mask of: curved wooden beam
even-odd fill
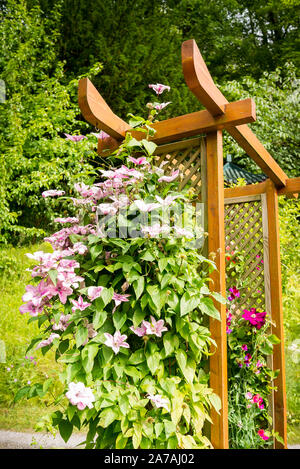
[[[112,137],[118,140],[124,139],[126,132],[131,128],[128,124],[116,115],[112,111],[100,94],[88,78],[79,79],[78,94],[78,104],[85,119],[97,128],[102,130],[109,134]]]
[[[226,105],[228,101],[216,86],[213,81],[195,41],[192,39],[182,43],[182,64],[184,77],[187,84],[190,89],[197,98],[213,116],[218,116],[224,114]],[[225,128],[228,132],[274,183],[278,187],[285,186],[288,177],[246,124]]]

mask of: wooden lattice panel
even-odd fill
[[[182,175],[182,178],[180,184],[179,189],[183,189],[188,184],[193,188],[197,194],[201,192],[201,152],[204,151],[204,145],[202,137],[162,146],[157,149],[156,154],[156,165],[158,166],[162,165],[166,175],[171,174],[173,170],[179,169]]]
[[[227,275],[226,280],[228,289],[235,286],[240,290],[241,294],[238,306],[233,306],[233,308],[247,309],[254,308],[260,311],[265,311],[265,287],[264,264],[264,239],[263,228],[262,205],[260,198],[257,200],[226,203],[225,208],[225,223],[226,253],[228,258],[227,262],[236,262],[236,264],[242,265],[242,271],[233,277],[233,269],[227,269]]]

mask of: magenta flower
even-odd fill
[[[261,430],[257,430],[259,431],[257,432],[260,437],[264,440],[268,440],[269,438],[265,433],[263,429],[259,429]]]
[[[78,301],[71,299],[71,303],[72,302],[74,306],[72,308],[72,312],[74,312],[77,310],[83,311],[91,305],[91,303],[85,302],[84,301],[82,297],[83,296],[79,296]]]
[[[164,326],[164,320],[162,320],[156,321],[154,317],[152,316],[150,316],[151,320],[151,323],[146,321],[143,321],[143,326],[145,326],[146,330],[146,334],[149,335],[153,334],[157,336],[157,337],[161,337],[163,332],[168,330],[167,327]]]
[[[146,397],[151,400],[152,404],[154,404],[155,407],[160,408],[164,408],[168,411],[169,411],[168,400],[164,398],[160,395],[158,394],[154,395],[152,394],[148,394]]]
[[[47,197],[60,196],[65,194],[65,191],[61,190],[49,190],[42,192],[42,197]]]
[[[262,397],[258,394],[257,394],[253,396],[253,402],[257,404],[260,409],[264,409],[264,405]]]
[[[247,351],[248,349],[248,348],[246,344],[243,344],[241,347],[241,348],[243,351]]]
[[[240,297],[240,292],[235,286],[231,288],[229,288],[229,291],[232,293],[230,294],[232,295],[228,296],[228,300],[231,301],[235,299],[233,298],[237,298]]]
[[[93,301],[100,296],[102,292],[104,287],[102,286],[92,286],[88,288],[87,293],[88,298],[92,301]]]
[[[250,322],[250,324],[254,326],[259,330],[265,323],[266,312],[261,312],[263,313],[256,312],[256,310],[255,308],[251,308],[250,311],[246,310],[242,310],[244,311],[244,314],[242,316],[245,320]]]
[[[165,90],[170,91],[170,86],[157,83],[158,84],[149,84],[148,86],[154,90],[157,95],[158,95],[162,94]]]
[[[104,335],[106,339],[105,345],[113,349],[113,350],[115,354],[119,353],[120,347],[129,348],[129,344],[124,340],[128,339],[126,335],[121,335],[120,331],[117,331],[112,335],[108,333],[104,333]]]
[[[76,405],[79,410],[83,410],[85,407],[94,408],[92,403],[96,400],[91,389],[87,387],[81,382],[76,383],[72,382],[69,384],[68,391],[66,395],[72,405]]]
[[[87,138],[86,136],[80,135],[73,135],[73,136],[69,134],[65,133],[63,134],[66,136],[66,140],[69,140],[74,142],[78,142],[82,140]]]
[[[163,182],[163,181],[167,182],[171,182],[177,178],[179,174],[179,170],[173,170],[170,176],[163,176],[158,179],[158,182]]]

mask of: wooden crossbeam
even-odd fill
[[[182,64],[185,80],[189,88],[197,98],[213,116],[218,116],[224,114],[224,106],[229,103],[215,85],[198,48],[196,43],[193,39],[184,42],[182,45]],[[247,125],[241,125],[226,129],[229,133],[246,152],[275,184],[278,187],[285,186],[287,181],[288,177],[259,141]]]
[[[225,188],[224,193],[225,199],[228,199],[240,197],[244,197],[258,195],[265,193],[267,187],[270,181],[269,178],[268,180],[255,184],[251,184],[244,186],[238,186],[231,188]],[[277,189],[278,196],[283,196],[283,195],[288,197],[292,196],[297,197],[297,194],[300,193],[300,177],[296,178],[289,178],[287,181],[287,185],[281,189]]]
[[[155,123],[151,126],[157,131],[151,140],[158,144],[173,141],[198,135],[204,133],[221,130],[230,126],[237,125],[246,122],[253,122],[256,118],[254,101],[250,98],[227,104],[224,107],[224,114],[214,117],[206,110],[196,112],[181,116],[176,117]],[[137,140],[145,138],[144,133],[130,129],[128,130]]]

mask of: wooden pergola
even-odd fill
[[[168,158],[168,168],[179,167],[184,171],[186,181],[192,181],[192,185],[197,191],[206,208],[206,222],[208,235],[208,253],[216,253],[215,261],[218,268],[211,274],[213,289],[226,297],[225,268],[225,244],[226,206],[232,215],[232,204],[254,204],[261,215],[261,231],[262,253],[264,257],[264,286],[265,308],[272,318],[272,332],[282,341],[274,347],[272,368],[281,370],[276,382],[277,390],[273,395],[273,428],[281,435],[287,448],[286,400],[283,321],[281,280],[278,205],[278,196],[296,197],[300,191],[300,177],[291,179],[284,172],[246,124],[256,121],[254,102],[251,98],[229,103],[214,83],[195,41],[189,40],[182,43],[182,64],[184,77],[188,87],[206,109],[154,123],[153,127],[156,131],[152,141],[159,145],[157,153],[160,159]],[[210,385],[222,400],[222,409],[220,413],[212,412],[211,440],[214,448],[228,448],[227,360],[226,306],[216,302],[222,321],[210,319],[211,334],[217,344],[217,351],[210,359]],[[113,112],[87,77],[79,81],[78,100],[80,108],[85,119],[97,128],[106,132],[111,138],[98,141],[98,152],[102,153],[106,149],[116,149],[129,131],[138,140],[143,138],[142,134],[133,129]],[[268,179],[261,183],[239,187],[224,189],[222,136],[223,130],[227,131],[264,172]],[[275,448],[281,448],[282,444],[275,442]],[[206,138],[191,138],[204,134]]]

